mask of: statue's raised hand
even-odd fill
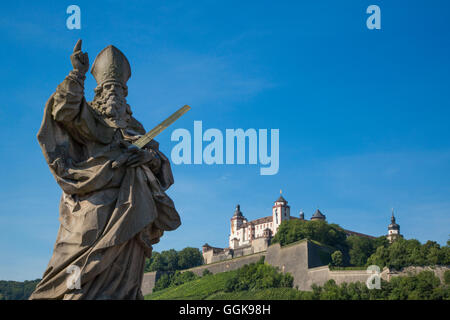
[[[74,48],[73,52],[70,57],[73,68],[84,75],[88,70],[89,68],[89,61],[88,54],[81,51],[82,40],[80,39],[79,39],[76,44]]]

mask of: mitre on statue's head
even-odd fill
[[[120,50],[113,46],[109,45],[100,52],[97,56],[92,66],[91,72],[96,80],[98,87],[108,82],[116,82],[121,84],[125,88],[127,88],[126,83],[131,75],[131,70],[130,65],[126,57]]]

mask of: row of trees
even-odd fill
[[[24,300],[28,299],[31,294],[34,290],[37,284],[39,283],[40,279],[29,281],[27,280],[23,282],[13,281],[8,281],[0,280],[0,300]]]
[[[182,270],[192,268],[203,264],[204,263],[202,254],[198,248],[187,247],[179,251],[172,249],[160,252],[153,252],[150,259],[146,259],[145,272],[159,271],[164,272],[156,282],[153,291],[158,291],[166,288],[180,285],[186,282],[194,280],[198,278],[192,271],[180,272]]]
[[[280,226],[272,242],[284,245],[303,239],[315,240],[323,244],[331,246],[335,248],[335,252],[331,253],[331,265],[336,266],[357,266],[361,267],[374,264],[380,266],[381,268],[386,267],[397,269],[408,266],[417,265],[450,265],[450,241],[448,241],[446,246],[441,246],[437,243],[433,241],[427,241],[424,245],[414,239],[408,240],[400,238],[390,244],[384,235],[375,239],[353,235],[347,237],[344,230],[336,224],[329,224],[325,221],[320,221],[289,220],[283,222]]]
[[[338,286],[334,280],[330,280],[321,287],[314,285],[312,287],[313,291],[310,293],[305,293],[307,299],[322,300],[408,300],[435,300],[450,299],[450,271],[446,271],[445,282],[441,283],[438,277],[436,277],[432,271],[424,271],[414,276],[394,277],[388,282],[381,280],[381,289],[368,289],[365,283],[358,282],[354,283],[344,283]]]
[[[428,265],[450,265],[450,247],[448,241],[446,246],[441,246],[437,243],[433,241],[428,241],[424,244],[421,244],[418,240],[414,239],[407,240],[400,238],[395,241],[390,245],[377,247],[375,252],[367,259],[366,265],[370,265],[372,264],[397,269],[408,266],[417,265],[421,266]]]
[[[151,258],[146,260],[145,272],[160,271],[173,271],[186,269],[198,266],[203,264],[203,258],[202,254],[198,248],[187,247],[179,251],[172,249],[160,252],[153,252]]]

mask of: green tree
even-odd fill
[[[334,266],[340,267],[343,266],[343,255],[341,251],[337,250],[338,251],[333,252],[331,256],[332,262],[330,263]]]
[[[203,258],[202,254],[199,249],[190,247],[187,247],[182,250],[178,252],[178,269],[183,270],[181,269],[186,269],[198,266],[203,264]]]
[[[444,273],[444,282],[446,285],[450,285],[450,270],[446,270]]]
[[[323,300],[344,300],[345,298],[344,290],[346,290],[340,288],[333,279],[331,279],[326,282],[323,287],[323,290],[320,295],[320,299]]]
[[[163,273],[155,283],[155,285],[153,289],[154,292],[157,291],[164,289],[169,287],[171,283],[173,275],[173,273]]]
[[[160,253],[158,252],[153,252],[151,258],[146,260],[146,263],[145,272],[158,271],[162,271],[166,269],[166,267]]]
[[[200,277],[196,276],[193,272],[189,271],[184,272],[176,271],[172,278],[169,286],[177,286],[196,279]]]
[[[375,250],[373,241],[369,238],[352,235],[347,238],[347,242],[349,246],[349,250],[350,262],[352,265],[359,266],[364,266],[367,262],[368,257],[373,254]]]
[[[208,269],[204,269],[202,273],[202,276],[205,276],[212,275],[212,272]]]
[[[374,239],[352,235],[346,239],[349,249],[350,263],[355,266],[363,266],[367,265],[367,261],[370,256],[375,253],[377,248],[381,246],[386,247],[388,246],[388,242],[385,236]]]
[[[145,272],[158,271],[173,271],[186,269],[198,266],[203,264],[203,257],[199,249],[190,247],[187,247],[180,251],[177,251],[173,249],[167,250],[160,253],[156,252],[153,252],[151,258],[146,260],[145,268]]]
[[[275,236],[272,240],[272,244],[279,242],[282,246],[300,240],[305,239],[314,240],[327,245],[338,247],[343,249],[347,247],[345,231],[336,224],[329,224],[325,221],[319,220],[314,221],[296,220],[289,220],[282,222]]]
[[[368,265],[375,264],[382,268],[386,266],[390,268],[399,269],[403,267],[415,265],[417,266],[430,265],[449,265],[450,251],[449,246],[441,247],[436,242],[430,241],[422,245],[418,240],[414,239],[407,240],[402,238],[399,238],[387,247],[378,247],[376,251],[369,258],[367,262]]]
[[[429,271],[423,271],[415,276],[409,277],[394,277],[391,281],[392,290],[389,295],[389,299],[395,300],[399,300],[414,299],[412,300],[423,299],[427,300],[432,299],[443,299],[444,291],[439,289],[440,284],[440,280],[435,276],[433,272]]]
[[[160,276],[160,277],[156,282],[153,291],[158,291],[169,287],[173,287],[178,286],[187,282],[192,281],[199,278],[199,277],[194,274],[193,272],[189,271],[182,272],[178,270],[174,272],[166,272]]]
[[[176,250],[172,249],[169,250],[161,252],[161,256],[166,266],[166,270],[178,270],[178,254]]]
[[[276,268],[264,263],[263,258],[260,261],[246,265],[236,270],[234,276],[228,279],[225,284],[225,291],[229,292],[250,290],[285,287],[293,287],[293,277],[288,273],[284,274],[280,272]]]
[[[424,271],[414,276],[409,276],[393,277],[390,282],[381,280],[381,290],[375,289],[371,290],[367,288],[366,284],[361,282],[351,283],[344,283],[338,286],[334,280],[329,280],[322,286],[312,285],[312,293],[311,298],[317,300],[384,300],[405,300],[409,299],[422,300],[437,300],[450,298],[449,285],[440,284],[439,279],[430,271]]]

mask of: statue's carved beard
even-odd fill
[[[93,100],[91,104],[94,109],[101,115],[102,115],[106,122],[114,127],[125,128],[127,124],[131,117],[132,113],[130,107],[126,102],[125,96],[118,95],[114,93],[106,93],[104,94],[96,95]]]

